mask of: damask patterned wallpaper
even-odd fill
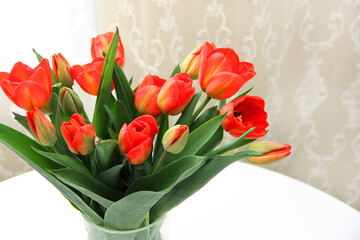
[[[126,54],[125,72],[134,77],[134,86],[139,83],[146,74],[157,74],[166,79],[175,64],[181,62],[196,45],[206,41],[214,42],[218,47],[233,47],[242,60],[254,63],[257,74],[242,90],[255,86],[251,94],[265,98],[270,125],[269,132],[264,139],[293,144],[292,156],[268,167],[274,170],[305,182],[325,191],[360,210],[360,0],[326,1],[294,0],[253,0],[249,1],[231,0],[106,0],[95,0],[97,32],[113,31],[115,26],[119,27]],[[30,169],[21,160],[4,147],[0,145],[0,180]],[[81,41],[92,32],[86,11],[80,11],[77,15],[76,25],[82,24],[87,31],[78,27],[82,37]],[[8,113],[0,116],[1,122],[15,126]],[[77,45],[76,55],[89,55],[82,45]],[[2,106],[10,106],[5,96],[1,93]],[[232,136],[227,136],[224,142],[231,141]],[[69,58],[71,64],[81,63]],[[12,109],[1,109],[7,113]],[[84,101],[94,101],[89,98]]]
[[[126,73],[131,74],[138,84],[147,73],[168,77],[174,64],[181,62],[196,45],[206,41],[214,42],[218,47],[233,47],[242,60],[254,63],[257,74],[242,90],[255,85],[252,94],[262,96],[266,101],[266,109],[270,117],[270,132],[265,138],[294,145],[291,157],[268,167],[312,185],[327,192],[360,210],[360,0],[331,1],[287,0],[257,0],[247,1],[225,0],[200,1],[182,0],[134,0],[115,0],[103,1],[97,0],[96,5],[98,32],[114,30],[114,26],[119,26],[126,53]],[[231,141],[231,136],[227,136],[227,141]]]

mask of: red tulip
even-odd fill
[[[91,40],[91,55],[93,60],[97,58],[103,58],[103,51],[108,52],[109,48],[114,37],[114,32],[107,32],[109,33],[101,34]],[[115,61],[122,67],[124,66],[125,60],[124,48],[123,47],[120,36],[119,37],[119,41],[116,54],[115,57]]]
[[[31,111],[35,107],[42,109],[46,104],[51,97],[52,89],[52,79],[51,70],[47,59],[43,59],[38,66],[33,69],[26,65],[21,62],[16,63],[13,67],[10,73],[0,72],[0,85],[4,92],[11,101],[21,108],[27,111]]]
[[[57,140],[57,134],[56,130],[54,126],[44,115],[39,109],[35,107],[32,111],[28,111],[27,114],[27,121],[30,129],[40,144],[47,146],[54,146]]]
[[[190,53],[185,59],[182,64],[182,69],[189,74],[191,78],[195,79],[198,78],[198,74],[201,62],[201,54],[200,54],[203,47],[203,46],[205,43],[198,46],[190,52]],[[213,49],[215,49],[215,46],[212,42],[209,47]]]
[[[52,64],[53,70],[58,82],[61,82],[64,86],[69,87],[71,87],[72,86],[74,82],[74,78],[71,76],[70,72],[70,68],[71,68],[68,62],[65,58],[61,53],[56,54],[52,55]]]
[[[162,113],[157,105],[157,98],[161,88],[167,80],[158,77],[158,76],[148,74],[143,80],[135,92],[134,104],[138,112],[142,114],[146,114],[151,115],[155,117],[159,116]]]
[[[254,71],[254,67],[251,63],[245,62],[240,62],[238,57],[234,50],[229,48],[219,48],[215,49],[208,43],[204,43],[201,55],[201,63],[199,73],[199,79],[201,88],[211,97],[220,100],[228,99],[232,96],[249,80],[256,74]]]
[[[235,137],[239,137],[251,128],[256,127],[246,138],[249,139],[253,139],[261,137],[266,134],[266,127],[269,125],[267,121],[267,113],[264,111],[265,103],[263,99],[259,97],[255,96],[251,96],[245,95],[234,100],[228,103],[221,109],[220,114],[228,113],[222,124],[223,129],[231,135]]]
[[[92,95],[97,96],[101,80],[101,76],[105,60],[104,58],[96,58],[98,59],[94,59],[91,63],[83,65],[84,66],[76,65],[72,66],[70,70],[71,74],[76,81],[85,92]],[[113,84],[112,89],[114,89],[114,85]]]
[[[251,143],[247,148],[247,150],[254,150],[263,153],[263,155],[255,157],[251,157],[247,159],[252,163],[257,165],[268,164],[277,161],[286,157],[290,155],[291,154],[290,149],[291,149],[291,145],[287,144],[282,144],[274,142],[260,141],[262,142]]]
[[[191,100],[195,92],[195,88],[192,85],[193,81],[187,73],[179,73],[174,76],[166,81],[166,82],[161,89],[158,96],[157,100],[157,104],[160,110],[164,113],[171,115],[176,115],[184,110]]]
[[[150,115],[144,115],[139,117],[132,121],[129,125],[125,124],[122,127],[120,131],[118,141],[120,153],[127,154],[129,160],[131,164],[136,165],[140,164],[146,161],[151,152],[152,146],[152,142],[154,137],[159,131],[157,123],[154,117]]]
[[[81,115],[76,113],[70,118],[69,122],[63,122],[61,126],[61,132],[71,152],[77,154],[86,155],[94,151],[95,147],[95,142],[94,144],[96,134],[94,128],[92,124],[86,124],[85,120]]]

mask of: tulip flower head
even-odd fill
[[[167,130],[164,135],[162,141],[163,146],[166,151],[171,153],[176,154],[180,153],[184,148],[187,142],[188,137],[189,133],[189,128],[185,125],[175,125]]]
[[[257,96],[253,96],[245,95],[234,100],[228,103],[220,110],[220,114],[223,114],[227,112],[227,114],[222,124],[223,129],[231,135],[235,137],[239,137],[251,128],[255,127],[255,129],[245,138],[249,139],[253,139],[261,137],[266,135],[266,128],[269,125],[267,121],[267,114],[264,109],[265,103],[263,99]]]
[[[191,100],[195,92],[195,88],[192,85],[193,81],[187,73],[180,73],[173,76],[172,78],[168,79],[159,92],[157,100],[157,104],[161,112],[171,115],[176,115],[180,113],[184,110]]]
[[[201,88],[211,97],[220,100],[224,100],[229,98],[236,94],[241,87],[256,74],[254,71],[254,67],[251,63],[245,62],[240,62],[238,56],[233,49],[227,48],[215,48],[208,43],[204,43],[201,53],[201,63],[199,73],[199,80]]]
[[[83,105],[79,97],[74,90],[71,89],[66,87],[64,87],[60,90],[59,95],[59,102],[62,109],[68,116],[72,116],[73,114],[77,113],[81,114],[83,111]]]
[[[108,52],[109,48],[114,37],[114,32],[107,32],[109,33],[101,34],[91,40],[91,55],[93,60],[97,58],[103,58],[103,51]],[[121,40],[120,36],[119,35],[119,40],[115,58],[115,61],[121,66],[119,67],[123,67],[125,63],[125,58],[124,49]]]
[[[54,146],[57,140],[57,134],[56,130],[54,126],[45,116],[39,109],[35,107],[32,111],[28,111],[26,116],[29,127],[31,131],[40,144],[44,145],[45,146]]]
[[[203,46],[205,43],[198,46],[190,52],[190,53],[185,59],[182,64],[182,67],[183,71],[188,73],[192,79],[194,79],[198,78],[198,74],[201,62],[201,54],[200,54],[203,47]],[[215,44],[211,43],[209,47],[210,47],[213,49],[215,49]]]
[[[152,142],[154,137],[159,131],[158,126],[156,120],[153,116],[149,115],[144,115],[134,119],[128,126],[125,122],[120,131],[118,141],[119,149],[122,154],[127,154],[129,160],[131,164],[136,165],[141,164],[146,161],[151,152],[152,146]]]
[[[62,86],[70,87],[72,86],[74,82],[74,78],[71,76],[70,72],[70,68],[71,68],[68,62],[65,58],[61,53],[56,54],[52,55],[52,65],[54,73],[58,82],[60,82],[64,85]]]
[[[100,85],[101,80],[101,76],[105,60],[104,58],[98,58],[94,60],[91,63],[83,65],[84,66],[76,65],[72,66],[70,72],[73,77],[83,90],[89,94],[96,96],[97,96]],[[112,89],[114,89],[114,85],[112,85]]]
[[[135,92],[134,104],[137,110],[140,114],[146,114],[151,115],[155,117],[160,116],[161,112],[157,104],[157,98],[161,88],[167,80],[158,77],[158,76],[148,74],[143,80]]]
[[[94,127],[92,124],[86,124],[84,118],[79,114],[75,114],[70,118],[69,122],[63,122],[61,126],[61,132],[71,152],[77,154],[86,155],[94,151],[95,147],[95,137],[96,135]]]
[[[47,59],[43,59],[38,66],[33,69],[26,65],[21,62],[16,63],[13,67],[10,73],[0,72],[0,85],[7,97],[14,103],[21,108],[27,111],[31,111],[35,107],[41,109],[46,106],[51,97],[52,89],[52,79],[51,70]]]
[[[287,144],[283,144],[272,142],[265,141],[261,141],[261,142],[252,143],[248,145],[247,150],[254,150],[263,153],[263,155],[262,156],[252,157],[248,158],[249,161],[254,164],[259,165],[268,164],[277,161],[286,157],[290,155],[291,145]]]

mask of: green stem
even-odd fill
[[[167,154],[167,153],[166,149],[162,154],[159,160],[156,164],[152,172],[153,172],[153,173],[158,171],[160,169],[164,162],[165,158]]]
[[[82,114],[82,115],[84,118],[86,123],[91,123],[89,119],[87,113],[86,115],[85,109],[83,109]]]
[[[136,177],[135,174],[136,176],[135,172],[136,168],[135,170],[136,166],[131,164],[131,181],[132,183],[135,179]]]
[[[204,101],[203,102],[196,111],[192,117],[190,122],[189,125],[189,126],[193,123],[200,113],[209,102],[211,99],[211,97],[207,95]]]

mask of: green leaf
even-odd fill
[[[119,36],[118,29],[116,29],[114,37],[111,44],[109,48],[108,54],[106,56],[102,74],[97,98],[96,99],[95,107],[93,117],[93,123],[96,133],[98,137],[102,138],[106,137],[108,120],[108,116],[104,108],[104,105],[111,106],[111,88],[112,86],[113,72],[116,52],[117,50]]]
[[[245,141],[248,142],[248,140],[244,140],[255,128],[255,127],[250,129],[234,141],[224,146],[206,154],[207,157],[215,157],[213,156],[218,155],[229,151],[240,147],[243,146],[243,142]],[[251,140],[253,140],[252,138]]]
[[[223,138],[223,134],[224,130],[223,130],[222,126],[220,126],[213,135],[199,150],[199,151],[195,154],[200,156],[204,155],[215,148],[221,143]]]
[[[193,97],[191,101],[182,113],[180,117],[176,123],[176,125],[189,125],[190,121],[191,121],[192,115],[199,100],[202,92],[200,91],[201,92],[197,92]]]
[[[144,220],[146,216],[151,208],[164,194],[160,192],[141,191],[129,195],[123,198],[112,205],[108,209],[105,213],[104,221],[105,227],[112,228],[120,230],[130,230],[139,228],[139,227]]]
[[[32,148],[40,150],[42,149],[42,146],[36,142],[25,135],[7,126],[0,124],[0,141],[12,150],[38,172],[44,177],[52,184],[74,205],[84,214],[96,224],[101,225],[103,224],[103,219],[86,204],[80,197],[52,175],[46,171],[48,170],[54,170],[60,167],[56,162],[50,161],[45,157],[36,152]]]
[[[114,82],[117,99],[123,101],[126,107],[127,108],[132,120],[136,118],[139,115],[134,105],[134,93],[131,88],[129,83],[123,71],[117,63],[115,63],[114,68]]]
[[[67,168],[80,172],[84,174],[90,175],[90,173],[88,169],[85,166],[79,159],[73,158],[69,156],[56,153],[52,153],[43,151],[33,148],[33,150],[40,154],[57,163]]]
[[[38,61],[40,62],[44,59],[43,58],[39,53],[38,54],[34,48],[32,50],[34,53]]]
[[[168,192],[174,186],[181,181],[195,172],[204,162],[206,158],[201,156],[185,156],[173,162],[162,168],[158,171],[149,175],[137,178],[129,187],[124,195],[128,195],[135,192],[140,191]]]
[[[101,171],[107,170],[115,164],[115,152],[118,147],[118,143],[116,140],[112,139],[101,140],[97,145],[96,143],[95,155],[95,159],[97,163],[98,170]]]
[[[219,108],[217,109],[220,109],[226,104],[226,100],[220,100],[219,103]]]
[[[118,184],[121,170],[123,166],[122,164],[119,164],[100,173],[97,177],[97,179],[110,187],[116,189],[116,188]]]
[[[204,186],[221,171],[231,164],[241,159],[246,158],[253,156],[258,156],[262,154],[255,151],[243,151],[236,154],[229,156],[218,156],[208,161],[198,170],[193,174],[176,185],[170,192],[166,194],[155,204],[151,210],[150,215],[153,221],[157,219],[170,210],[175,207],[193,194],[199,190]]]
[[[170,76],[170,78],[179,73],[181,73],[181,68],[180,64],[177,64],[174,68]]]
[[[112,113],[111,109],[106,105],[104,105],[104,107],[105,111],[109,118],[110,122],[114,124],[115,122],[115,118],[113,114]]]
[[[111,206],[114,202],[122,197],[122,193],[109,187],[103,183],[89,175],[78,172],[71,169],[60,169],[54,171],[54,175],[60,180],[66,184],[74,188],[92,199],[107,208]]]
[[[226,114],[225,114],[214,117],[193,131],[189,134],[187,143],[183,151],[178,154],[168,154],[168,155],[165,159],[166,162],[170,162],[176,159],[180,157],[178,156],[194,155],[213,135],[220,126],[222,122],[226,116]]]
[[[131,118],[127,109],[123,101],[116,100],[115,105],[114,115],[115,119],[115,129],[117,133],[119,133],[124,123],[130,124],[129,123],[131,122]]]
[[[105,213],[105,225],[118,229],[123,230],[135,229],[139,227],[144,220],[152,206],[165,194],[171,190],[175,185],[193,174],[204,162],[206,158],[199,156],[188,156],[182,158],[163,168],[157,172],[150,175],[138,178],[129,186],[125,197],[111,206]]]
[[[212,106],[214,107],[209,108],[205,111],[191,124],[190,128],[190,132],[194,131],[197,128],[209,120],[219,115],[219,112],[216,106]]]
[[[14,117],[17,122],[25,128],[28,132],[32,134],[32,133],[28,124],[27,119],[26,117],[21,115],[14,112],[13,113],[15,117]]]
[[[239,98],[240,97],[241,97],[249,93],[254,87],[253,85],[252,87],[243,93],[238,96],[232,100],[232,101]]]

